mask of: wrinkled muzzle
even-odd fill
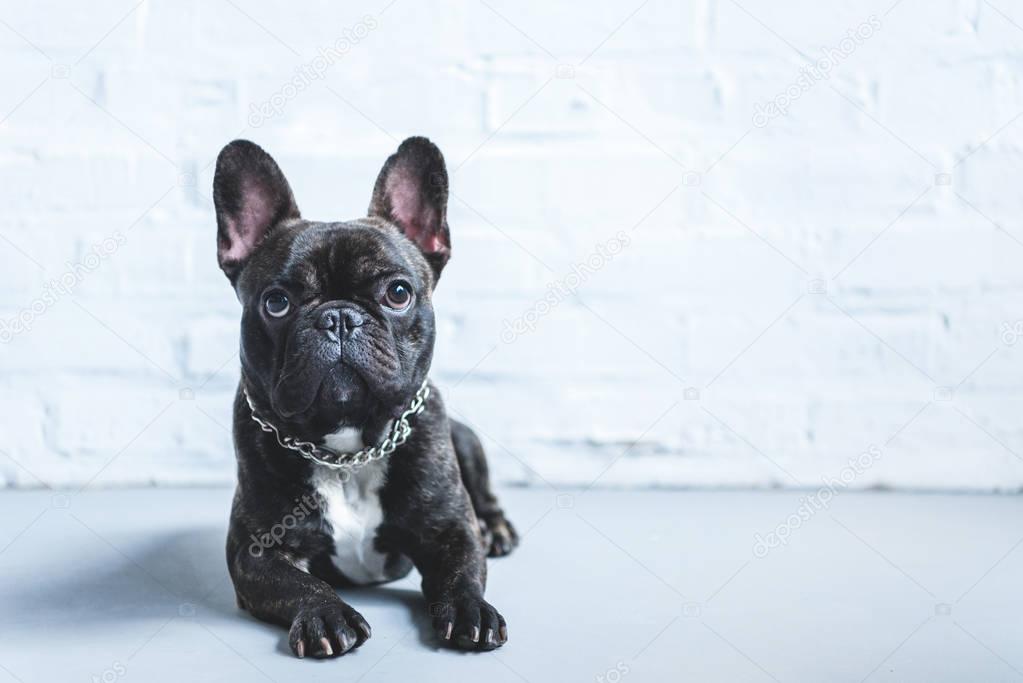
[[[312,417],[320,401],[324,410],[334,414],[341,408],[343,413],[359,413],[370,397],[385,402],[395,393],[399,393],[404,383],[400,377],[401,365],[389,331],[355,304],[335,301],[323,304],[297,323],[288,340],[279,374],[272,388],[271,397],[273,411],[288,420],[301,416]]]

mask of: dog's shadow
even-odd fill
[[[12,599],[20,613],[31,613],[41,618],[66,616],[70,611],[88,625],[178,616],[186,617],[199,616],[203,613],[236,613],[236,609],[225,560],[225,533],[222,526],[185,530],[147,537],[144,542],[128,541],[112,536],[106,543],[96,544],[89,555],[48,567],[45,577],[24,582]]]
[[[223,527],[201,527],[149,538],[144,545],[102,547],[94,556],[53,568],[47,574],[45,582],[28,582],[12,599],[11,609],[56,624],[74,613],[77,624],[85,627],[152,619],[229,618],[249,621],[281,635],[279,650],[292,657],[285,629],[259,621],[237,606],[227,567],[225,552],[226,533]],[[339,588],[339,594],[358,609],[389,606],[400,603],[408,609],[423,645],[438,648],[424,599],[418,590],[392,585],[370,587]]]

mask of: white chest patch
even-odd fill
[[[364,445],[361,434],[361,430],[354,427],[342,427],[335,432],[324,436],[324,444],[333,451],[340,452],[355,452],[362,449]]]
[[[385,571],[386,555],[375,550],[374,541],[377,529],[384,518],[378,492],[384,483],[386,462],[373,461],[343,477],[343,473],[322,467],[316,467],[310,481],[318,496],[324,521],[329,525],[335,544],[334,564],[347,578],[357,583],[373,583],[391,579]],[[329,447],[335,448],[328,436],[325,441]],[[336,449],[345,451],[358,450],[346,447]]]

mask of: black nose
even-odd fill
[[[317,329],[328,331],[339,332],[345,335],[349,334],[353,329],[362,325],[364,321],[364,317],[359,311],[349,308],[344,308],[340,309],[328,309],[322,312],[317,320],[315,325]]]

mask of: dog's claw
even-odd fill
[[[300,658],[305,658],[307,654],[320,658],[340,656],[362,644],[369,636],[369,627],[360,614],[346,604],[339,601],[303,610],[294,618],[289,634],[289,643],[294,654]]]
[[[480,524],[485,530],[482,536],[487,555],[491,557],[499,557],[509,554],[518,544],[519,540],[518,535],[514,527],[504,516],[503,512],[499,511],[479,520]]]
[[[438,638],[445,644],[459,649],[483,651],[494,649],[504,644],[506,637],[505,621],[495,608],[484,600],[477,597],[463,597],[437,602],[443,608],[434,615],[434,628]],[[499,639],[495,634],[502,634]]]

